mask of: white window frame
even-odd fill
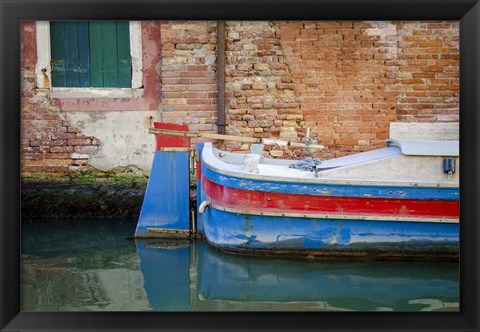
[[[143,96],[143,83],[142,36],[141,25],[140,21],[129,21],[130,39],[130,53],[132,62],[132,73],[131,88],[104,88],[70,87],[51,87],[51,68],[50,24],[50,21],[36,21],[37,63],[35,69],[37,93],[39,94],[48,95],[53,98],[137,98]]]

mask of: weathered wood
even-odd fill
[[[170,135],[175,136],[181,136],[193,138],[206,138],[222,140],[226,140],[242,142],[249,143],[260,143],[269,145],[273,145],[277,144],[283,146],[303,147],[307,147],[306,144],[302,143],[287,141],[257,138],[228,135],[217,134],[211,133],[189,132],[151,128],[149,128],[149,133],[152,134]],[[322,149],[325,147],[323,145],[315,144],[310,144],[308,147],[314,149]]]
[[[185,152],[192,151],[192,149],[191,148],[181,147],[162,147],[161,149],[160,147],[158,151],[167,152]]]
[[[50,23],[51,39],[51,64],[52,82],[52,86],[57,87],[66,87],[66,70],[65,66],[66,60],[66,51],[65,42],[66,38],[65,31],[65,21],[53,21]]]
[[[118,63],[117,65],[118,71],[117,78],[116,87],[124,87],[126,88],[131,87],[132,73],[132,68],[130,50],[130,40],[129,21],[116,21],[117,35],[117,46],[118,50],[117,59]]]
[[[230,135],[217,134],[205,133],[197,133],[200,135],[197,137],[203,137],[212,139],[225,140],[237,141],[251,143],[261,143],[261,139],[249,137],[236,136]]]
[[[455,224],[459,224],[459,218],[441,217],[407,217],[403,216],[399,217],[393,216],[359,215],[351,214],[323,213],[302,213],[288,212],[266,211],[254,210],[250,209],[246,210],[220,206],[215,205],[214,208],[222,211],[234,213],[240,215],[255,215],[279,217],[304,218],[331,219],[345,220],[372,221],[379,221],[386,222],[393,221],[419,223],[434,223]]]
[[[66,56],[65,60],[66,76],[66,86],[71,87],[78,87],[80,84],[79,73],[78,69],[80,61],[79,56],[78,33],[78,27],[77,22],[73,21],[65,21],[65,32],[66,38],[65,42]]]
[[[90,87],[90,57],[89,34],[89,25],[88,21],[77,21],[78,31],[78,38],[79,66],[79,87]]]
[[[242,214],[250,214],[276,216],[286,216],[306,218],[340,219],[363,220],[398,221],[439,222],[459,223],[459,200],[427,200],[395,198],[334,196],[327,193],[323,195],[295,194],[263,191],[247,186],[241,189],[219,184],[204,176],[202,180],[202,188],[213,204],[217,203],[222,206],[216,206],[217,210],[223,207],[234,207]]]
[[[102,33],[103,61],[103,66],[102,70],[104,83],[104,87],[118,87],[118,60],[117,27],[115,21],[102,21]]]
[[[89,21],[89,32],[90,54],[90,68],[91,86],[103,88],[104,86],[103,64],[103,60],[102,33],[102,22],[98,21]]]

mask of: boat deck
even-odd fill
[[[403,184],[409,186],[419,185],[448,186],[458,186],[459,179],[458,168],[456,173],[449,177],[442,171],[442,162],[443,156],[454,155],[458,153],[458,142],[448,142],[441,148],[437,147],[433,154],[428,148],[433,142],[423,142],[389,141],[390,146],[383,148],[354,154],[346,156],[322,161],[317,167],[317,177],[314,171],[307,171],[291,168],[290,165],[295,164],[298,160],[273,159],[253,154],[242,154],[223,151],[213,148],[212,143],[206,143],[202,157],[204,162],[210,167],[223,174],[245,178],[255,178],[259,180],[275,180],[291,182],[343,182],[360,181],[380,184],[386,182],[396,185]],[[414,152],[419,154],[411,155],[407,154],[402,151],[409,153]]]

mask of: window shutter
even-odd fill
[[[51,64],[52,82],[52,86],[63,87],[67,86],[66,85],[65,54],[65,22],[50,22],[51,50]]]
[[[91,87],[104,87],[103,74],[103,58],[102,35],[102,22],[98,21],[89,21],[89,33],[90,51],[91,79]]]
[[[51,31],[52,77],[52,87],[104,87],[108,88],[123,87],[131,87],[132,72],[131,65],[129,21],[57,21],[50,24]]]
[[[79,51],[79,87],[90,87],[90,80],[91,82],[90,73],[90,59],[89,36],[89,25],[87,21],[83,22],[78,22],[78,29]]]
[[[90,22],[90,46],[92,87],[130,87],[132,78],[129,33],[129,21],[98,21],[96,22]]]
[[[132,74],[132,70],[130,48],[130,42],[129,21],[117,21],[117,34],[118,56],[118,87],[131,87]]]
[[[52,59],[51,63],[52,73],[52,85],[58,87],[90,87],[89,49],[88,36],[88,22],[64,21],[66,22],[51,22],[51,49]]]
[[[117,77],[118,71],[117,64],[118,60],[117,55],[117,44],[116,21],[107,21],[102,23],[103,41],[104,67],[103,65],[104,79],[104,87],[118,87],[118,82]]]

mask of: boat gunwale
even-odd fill
[[[240,172],[223,169],[214,166],[209,162],[208,158],[213,158],[222,165],[231,165],[241,167],[241,165],[230,164],[216,157],[213,151],[212,143],[208,142],[204,146],[202,152],[202,163],[211,170],[223,175],[239,178],[263,181],[270,181],[292,183],[326,184],[331,184],[359,186],[381,186],[404,187],[416,187],[439,188],[459,188],[459,183],[439,182],[435,183],[425,182],[417,182],[407,181],[403,182],[397,181],[387,181],[344,179],[309,178],[301,178],[270,176],[251,174]]]

